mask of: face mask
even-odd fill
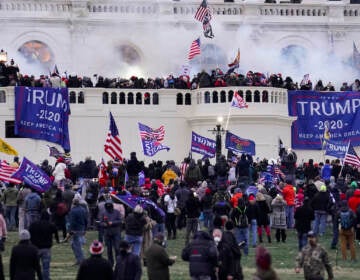
[[[214,240],[217,245],[221,240],[221,238],[217,236],[213,238],[215,239]]]

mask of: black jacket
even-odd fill
[[[296,210],[294,215],[295,223],[295,227],[298,232],[302,233],[306,233],[310,231],[311,229],[311,223],[313,219],[314,221],[314,212],[312,208],[310,206],[308,202],[304,202],[304,205],[300,207]]]
[[[143,230],[146,223],[146,219],[145,218],[142,214],[135,213],[131,213],[126,217],[125,226],[125,232],[127,235],[142,236]]]
[[[18,245],[14,246],[11,253],[10,262],[10,280],[24,280],[22,279],[31,280],[35,280],[35,272],[39,280],[42,280],[42,276],[38,254],[38,249],[27,240],[23,240],[25,241],[20,241]]]
[[[100,279],[105,280],[112,280],[113,276],[113,272],[111,264],[105,259],[100,256],[102,255],[91,255],[90,257],[82,262],[79,268],[76,280],[96,280]]]
[[[142,275],[141,262],[139,256],[136,255],[132,253],[123,252],[123,251],[118,255],[114,272],[114,276],[113,279],[116,280],[140,280]]]
[[[38,249],[51,248],[52,246],[53,234],[55,237],[58,244],[59,242],[58,232],[56,226],[48,221],[42,220],[40,220],[32,223],[29,228],[29,231],[31,235],[31,243],[37,247]]]

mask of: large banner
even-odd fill
[[[139,126],[140,136],[143,148],[144,155],[151,157],[155,155],[158,152],[165,149],[168,151],[171,149],[169,147],[164,145],[160,142],[164,140],[165,132],[165,130],[164,125],[157,129],[154,129],[144,124],[140,123],[138,123]]]
[[[191,149],[192,152],[195,152],[203,155],[204,157],[211,158],[215,157],[216,149],[216,141],[213,140],[202,136],[194,132],[192,132],[192,136]]]
[[[255,154],[255,142],[251,140],[241,138],[237,135],[233,134],[228,131],[226,134],[226,137],[225,148],[230,150],[236,153],[244,153],[249,154],[254,156]]]
[[[288,96],[288,110],[290,116],[296,116],[297,120],[292,123],[292,148],[297,149],[322,149],[322,143],[324,131],[327,127],[331,140],[342,142],[348,142],[349,140],[356,146],[360,145],[360,92],[327,92],[305,91],[289,91]]]
[[[15,87],[15,134],[24,137],[44,140],[58,144],[62,146],[66,152],[70,152],[70,145],[68,125],[70,110],[68,99],[68,88],[43,88],[21,87]]]
[[[43,170],[26,158],[24,157],[19,168],[18,169],[11,177],[22,181],[29,185],[32,188],[42,193],[47,191],[50,187],[51,185],[51,181],[49,177]]]

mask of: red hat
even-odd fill
[[[63,157],[59,157],[57,160],[57,162],[62,163],[66,162],[65,161]]]
[[[94,240],[90,246],[89,250],[92,255],[99,255],[103,253],[104,249],[103,245],[102,244],[102,243],[97,240]]]
[[[263,270],[267,270],[270,268],[271,264],[271,256],[267,249],[262,246],[258,246],[256,249],[256,254],[255,252],[256,258],[256,265]]]
[[[210,188],[206,188],[205,193],[206,194],[211,194],[212,192]]]
[[[255,196],[252,194],[250,194],[248,198],[249,201],[251,201],[255,200]]]

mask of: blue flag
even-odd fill
[[[202,136],[194,132],[192,132],[191,152],[195,152],[201,154],[205,157],[211,158],[215,157],[216,149],[216,141],[213,140]]]
[[[142,143],[144,155],[152,157],[154,155],[159,151],[162,150],[166,149],[168,151],[171,149],[161,143],[164,139],[165,131],[164,125],[157,129],[154,129],[141,123],[138,123],[139,127],[140,135]]]
[[[328,140],[324,140],[324,144],[325,154],[326,155],[332,156],[337,158],[342,159],[344,158],[347,150],[348,144],[348,143],[339,142],[339,141]]]
[[[26,158],[24,157],[19,168],[11,177],[14,178],[21,180],[27,184],[32,188],[39,192],[45,192],[49,189],[51,185],[51,181],[48,175],[40,168],[35,164],[30,161]]]
[[[66,152],[70,152],[70,143],[68,127],[68,123],[70,111],[68,92],[68,88],[43,88],[21,87],[15,87],[15,134],[24,137],[44,140],[61,145]]]
[[[227,131],[226,136],[225,148],[231,150],[236,153],[244,153],[252,155],[255,155],[255,142],[250,140],[241,138],[238,136]]]

